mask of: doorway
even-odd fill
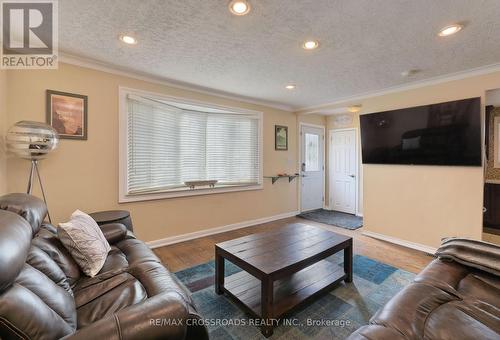
[[[325,127],[301,123],[300,126],[300,145],[301,151],[300,164],[301,176],[300,193],[301,201],[300,211],[303,212],[323,208],[324,204],[325,178],[325,171],[324,162],[325,156],[324,152],[325,148]]]
[[[357,129],[353,128],[345,129],[330,130],[329,153],[329,200],[330,210],[352,214],[357,214],[358,188],[358,166],[357,143]]]
[[[484,162],[485,172],[484,180],[483,223],[483,232],[482,237],[484,241],[500,244],[500,167],[498,167],[497,162],[499,151],[498,135],[500,130],[498,127],[500,114],[500,89],[486,91],[485,102],[486,102],[485,113],[485,137],[484,142],[485,158]]]

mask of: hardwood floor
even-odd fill
[[[291,223],[301,223],[319,226],[335,232],[353,237],[354,247],[354,253],[363,255],[379,261],[410,272],[417,273],[423,269],[433,258],[429,255],[422,252],[390,243],[375,239],[362,235],[362,228],[353,231],[295,217],[290,218],[213,235],[158,248],[154,249],[155,252],[173,273],[174,272],[207,262],[214,259],[215,251],[214,244],[247,235],[279,228]]]

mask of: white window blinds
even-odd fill
[[[256,114],[247,114],[224,111],[220,109],[170,102],[130,94],[126,97],[127,111],[127,195],[171,191],[190,190],[185,181],[217,180],[215,187],[244,186],[261,184],[260,125],[260,116]]]

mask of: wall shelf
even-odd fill
[[[299,177],[299,175],[297,172],[296,174],[290,175],[282,175],[268,176],[264,176],[264,178],[269,178],[272,180],[272,184],[274,184],[278,179],[283,178],[288,178],[289,182],[293,181],[296,177]]]

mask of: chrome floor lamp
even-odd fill
[[[57,133],[51,126],[41,122],[25,121],[20,121],[13,125],[9,130],[7,134],[7,144],[8,150],[22,159],[26,159],[31,161],[31,168],[28,182],[27,193],[31,195],[33,187],[35,173],[36,173],[44,201],[47,206],[45,194],[38,167],[38,161],[44,158],[57,147],[59,137]],[[51,218],[47,207],[47,213],[50,224]]]

